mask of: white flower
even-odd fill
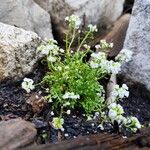
[[[94,68],[92,69],[97,68],[99,67],[99,64],[92,61],[90,63],[91,68]]]
[[[82,45],[85,47],[83,48],[90,49],[90,46],[86,44]]]
[[[115,84],[114,89],[111,94],[112,99],[116,99],[117,97],[120,98],[128,97],[129,95],[129,93],[128,88],[126,84],[123,84],[122,87],[119,87],[119,85],[116,85]]]
[[[65,133],[64,136],[67,137],[70,135],[67,133]]]
[[[50,56],[49,57],[48,55],[47,60],[51,62],[55,62],[56,61],[56,57]]]
[[[111,103],[108,107],[109,109],[114,108],[118,107],[117,106],[117,104],[115,103]]]
[[[109,43],[104,39],[102,40],[100,40],[100,47],[104,50],[105,49],[112,48],[113,47],[113,43]]]
[[[77,93],[75,96],[74,92],[67,92],[62,96],[64,100],[65,99],[79,99],[80,97]]]
[[[60,48],[59,51],[62,53],[64,53],[64,49]]]
[[[128,90],[129,89],[127,85],[126,84],[122,84],[122,88],[126,90]]]
[[[49,103],[52,103],[53,101],[50,97],[48,100]]]
[[[91,116],[87,116],[87,121],[91,121],[92,119],[92,117]]]
[[[68,15],[65,19],[65,21],[69,21],[69,17]]]
[[[95,45],[96,50],[97,49],[100,49],[101,48],[100,45]]]
[[[78,29],[81,23],[81,22],[78,16],[74,15],[71,15],[71,16],[65,18],[65,21],[69,22],[70,25],[74,28]]]
[[[96,25],[89,24],[88,27],[90,32],[97,32],[98,30]]]
[[[138,128],[139,130],[142,126],[137,118],[132,116],[133,117],[128,117],[126,122],[125,125],[126,127],[130,129],[134,132],[136,132]]]
[[[116,120],[115,119],[117,116],[117,112],[114,110],[110,109],[108,115],[112,120]]]
[[[109,69],[112,74],[117,74],[120,70],[121,72],[121,64],[119,62],[115,62],[111,60],[110,62],[109,60]]]
[[[52,117],[54,114],[54,112],[52,110],[51,113]]]
[[[26,89],[27,94],[28,93],[36,87],[33,85],[34,81],[33,80],[28,78],[24,78],[22,83],[22,87],[25,91]]]
[[[111,49],[112,47],[113,49],[114,44],[112,43],[109,44]]]
[[[66,102],[66,103],[62,105],[65,107],[70,105],[70,102]]]
[[[92,57],[98,60],[101,60],[106,59],[106,54],[103,52],[99,52],[97,53],[92,53],[91,56]]]
[[[99,128],[102,130],[104,130],[104,128],[102,124],[99,124],[98,127]]]
[[[67,110],[66,114],[67,112],[68,116],[71,112],[71,110]]]
[[[41,52],[42,54],[47,55],[48,55],[53,48],[53,45],[48,45],[44,46]]]
[[[63,118],[55,117],[54,117],[52,122],[52,126],[56,129],[63,129],[64,119]]]
[[[99,64],[102,69],[106,70],[106,72],[110,73],[110,70],[109,61],[105,59],[102,59],[100,63],[101,64]]]
[[[99,112],[95,112],[95,116],[99,116]]]
[[[116,61],[120,61],[121,63],[130,61],[132,57],[133,52],[129,50],[125,49],[122,49],[118,55],[117,55],[115,59]]]
[[[56,68],[60,71],[63,69],[61,68],[63,67],[59,66]]]
[[[113,103],[108,106],[109,110],[108,115],[112,122],[114,122],[115,119],[119,124],[123,121],[124,117],[121,115],[125,112],[124,111],[121,105],[119,104]]]
[[[50,39],[47,41],[51,44],[57,44],[58,42],[57,41],[53,39]]]

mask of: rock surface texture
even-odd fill
[[[99,28],[102,26],[106,26],[110,25],[115,21],[116,21],[119,16],[121,15],[123,8],[124,0],[53,0],[45,0],[41,1],[39,0],[35,0],[40,6],[50,13],[54,29],[55,29],[57,34],[59,33],[58,37],[60,37],[63,33],[65,30],[66,23],[65,25],[64,22],[65,17],[70,15],[74,14],[78,15],[81,19],[83,27],[89,24],[96,24],[98,27]]]
[[[40,37],[45,38],[52,38],[51,23],[49,14],[35,3],[33,0],[0,0],[0,22],[1,22],[19,27],[20,27],[26,30],[30,30],[36,32]]]
[[[146,0],[140,1],[142,0],[136,0],[133,9],[132,16],[130,21],[128,31],[127,29],[127,34],[124,45],[124,48],[133,51],[133,56],[132,60],[123,66],[122,71],[122,75],[129,81],[137,82],[145,86],[147,90],[149,90],[150,92],[150,0]]]
[[[24,147],[28,145],[33,143],[35,139],[37,132],[33,124],[28,122],[21,119],[11,119],[13,120],[5,121],[1,121],[0,124],[0,149],[3,150],[14,150],[19,148]]]
[[[39,46],[41,42],[41,38],[39,38],[37,34],[30,31],[25,31],[25,30],[1,23],[0,24],[0,80],[3,80],[7,78],[12,78],[17,79],[20,77],[22,77],[27,74],[31,72],[35,65],[37,61],[39,56],[37,55],[36,54],[36,50],[38,46]]]

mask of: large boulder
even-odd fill
[[[26,74],[30,73],[34,67],[39,57],[40,56],[36,55],[36,50],[38,46],[39,46],[41,42],[41,38],[35,33],[30,31],[26,31],[23,29],[1,23],[0,24],[0,80],[7,79],[5,78],[10,78],[19,79],[17,78],[22,77]]]
[[[65,17],[69,15],[75,14],[79,16],[81,18],[83,26],[89,24],[96,24],[100,30],[100,27],[105,26],[111,25],[114,21],[116,21],[119,16],[121,15],[123,8],[124,0],[53,0],[41,0],[43,1],[37,0],[33,0],[36,2],[43,8],[50,13],[52,22],[56,33],[60,35],[57,36],[60,38],[65,30],[66,23],[65,25],[64,21]]]
[[[125,78],[126,79],[132,83],[132,81],[136,83],[141,83],[138,85],[144,85],[142,86],[147,88],[146,89],[150,91],[150,0],[146,0],[140,1],[142,0],[136,0],[134,5],[132,15],[127,32],[126,39],[125,38],[124,48],[127,49],[131,50],[133,52],[133,56],[132,60],[124,65],[122,69],[122,74]]]
[[[11,150],[22,149],[20,148],[30,145],[28,144],[33,144],[35,140],[37,133],[36,129],[32,123],[28,122],[18,118],[19,119],[14,119],[6,121],[1,121],[0,124],[0,150]]]
[[[0,22],[1,22],[19,27],[20,27],[26,30],[30,30],[36,32],[40,37],[45,38],[52,38],[51,23],[50,17],[48,13],[40,7],[32,0],[0,0]]]

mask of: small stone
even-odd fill
[[[65,133],[64,136],[67,137],[69,136],[68,133]]]
[[[54,114],[54,112],[52,110],[51,113],[52,117]]]
[[[37,129],[45,128],[49,125],[45,122],[37,119],[35,119],[31,122],[34,123]]]
[[[96,125],[93,123],[90,125],[93,127]]]

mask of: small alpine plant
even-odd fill
[[[39,47],[37,51],[41,53],[45,56],[45,60],[48,66],[48,71],[43,79],[41,83],[45,86],[47,96],[45,97],[48,103],[51,103],[51,107],[50,110],[53,117],[51,124],[53,128],[58,129],[64,130],[63,127],[64,122],[63,115],[70,115],[72,111],[81,110],[86,116],[88,120],[93,119],[98,117],[100,121],[100,126],[103,130],[103,123],[108,122],[114,123],[114,121],[118,122],[119,126],[123,126],[127,128],[131,131],[136,132],[141,126],[137,118],[133,117],[129,117],[125,118],[124,113],[123,107],[118,103],[121,99],[126,98],[130,95],[126,84],[123,84],[120,88],[119,85],[115,85],[114,89],[111,94],[112,103],[108,103],[106,99],[105,89],[102,84],[102,80],[112,74],[117,74],[121,69],[121,65],[131,59],[132,53],[131,51],[124,49],[119,53],[115,60],[107,60],[107,52],[113,47],[113,43],[107,43],[106,40],[101,40],[99,44],[95,46],[95,47],[98,52],[93,52],[89,46],[87,41],[93,37],[94,32],[97,32],[97,27],[90,24],[84,32],[83,37],[79,37],[80,26],[81,22],[78,16],[72,15],[70,17],[66,17],[65,20],[68,26],[68,32],[66,33],[65,44],[65,48],[63,49],[58,46],[55,40],[51,39],[44,43]],[[25,78],[22,84],[22,88],[26,90],[27,93],[34,89],[35,85],[32,79]],[[78,38],[77,48],[73,50],[72,46]],[[91,54],[91,61],[85,61],[87,54]]]

